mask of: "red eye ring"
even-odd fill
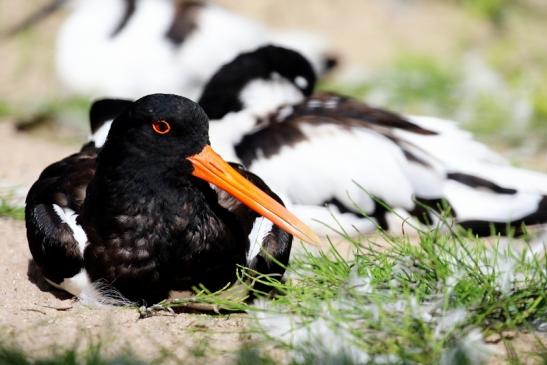
[[[170,132],[171,131],[171,127],[169,123],[163,120],[153,121],[152,126],[154,132],[160,135],[164,135]]]

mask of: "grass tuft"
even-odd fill
[[[381,239],[363,241],[349,236],[343,237],[353,245],[353,257],[344,259],[333,244],[328,252],[305,250],[294,258],[287,269],[286,280],[282,281],[242,269],[241,281],[251,292],[250,279],[269,284],[279,295],[270,300],[260,299],[252,304],[201,289],[191,301],[209,303],[228,310],[245,310],[253,316],[256,330],[267,347],[273,344],[286,353],[293,364],[332,363],[354,364],[369,363],[410,363],[481,364],[492,354],[482,338],[491,334],[499,334],[509,330],[529,329],[532,324],[547,322],[547,261],[544,243],[496,238],[493,243],[481,240],[462,230],[448,231],[437,228],[420,232],[416,240],[384,234]]]
[[[7,217],[18,220],[24,220],[25,216],[24,209],[23,207],[13,206],[15,205],[10,204],[8,200],[0,197],[0,217]]]

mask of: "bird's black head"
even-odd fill
[[[187,173],[191,173],[192,168],[186,158],[198,153],[209,143],[208,132],[208,119],[202,108],[194,102],[181,96],[165,94],[153,94],[142,98],[134,102],[121,113],[113,122],[103,149],[99,156],[99,163],[103,160],[112,160],[106,164],[115,164],[119,162],[127,162],[138,165],[139,169],[154,166],[170,169],[175,166],[184,168]]]
[[[268,45],[247,53],[242,53],[233,60],[220,68],[206,85],[199,102],[210,119],[219,119],[228,113],[241,110],[243,106],[240,96],[241,92],[251,81],[259,79],[272,81],[281,78],[287,81],[305,96],[309,96],[313,91],[316,80],[316,75],[311,65],[306,58],[296,51],[276,46]]]

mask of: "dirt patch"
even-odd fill
[[[12,123],[6,122],[0,122],[0,179],[18,186],[30,186],[38,177],[40,172],[49,164],[69,155],[77,151],[78,145],[67,145],[52,143],[41,138],[29,136],[30,135],[18,132]]]

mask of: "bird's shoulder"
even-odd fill
[[[61,207],[68,207],[75,211],[79,210],[85,198],[86,190],[88,185],[94,176],[96,169],[96,160],[97,156],[96,151],[87,150],[69,156],[46,167],[31,188],[27,197],[27,204],[35,204],[42,203],[55,204]]]

